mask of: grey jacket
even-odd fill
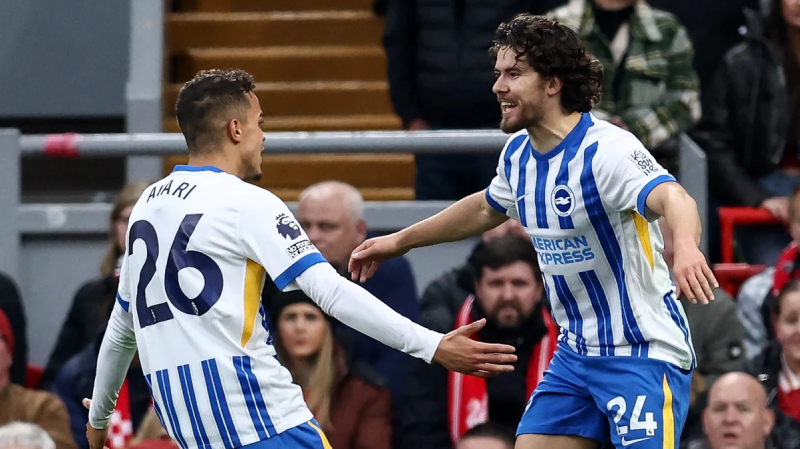
[[[707,389],[720,375],[734,371],[743,371],[747,365],[743,347],[744,329],[737,315],[737,307],[732,297],[722,289],[714,289],[714,295],[716,299],[707,305],[699,304],[693,304],[683,297],[681,301],[687,316],[697,360],[697,372],[703,375]]]

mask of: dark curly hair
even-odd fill
[[[222,135],[222,131],[229,121],[232,112],[246,119],[246,112],[249,107],[249,102],[247,94],[254,91],[255,85],[253,76],[242,70],[233,70],[229,71],[214,69],[201,71],[191,80],[184,84],[178,95],[176,105],[176,113],[179,126],[185,138],[190,154],[206,150],[210,146],[219,142]]]
[[[596,58],[586,52],[583,42],[576,32],[564,25],[541,16],[526,14],[519,14],[511,20],[500,25],[496,31],[493,46],[490,51],[495,61],[501,49],[509,48],[515,52],[517,61],[524,59],[543,78],[558,78],[562,81],[561,100],[562,106],[569,112],[589,112],[600,99],[602,89],[603,75],[602,66]]]

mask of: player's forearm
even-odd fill
[[[296,282],[306,295],[314,301],[323,311],[350,327],[386,345],[428,362],[431,361],[442,339],[443,335],[420,326],[396,312],[361,287],[343,278],[329,264],[316,264],[296,278]]]
[[[89,424],[96,429],[102,429],[107,427],[112,415],[120,389],[136,351],[136,344],[133,332],[126,324],[119,305],[115,305],[98,354],[96,374],[92,398],[92,402],[89,412]]]
[[[460,200],[434,216],[413,225],[399,232],[400,245],[407,249],[422,247],[448,242],[457,241],[480,234],[501,224],[507,220],[507,216],[496,211],[486,202],[484,192],[478,192]]]
[[[680,188],[670,189],[664,199],[663,214],[669,227],[673,233],[673,241],[676,248],[681,245],[692,244],[696,246],[700,244],[702,231],[702,226],[696,202],[684,189]]]

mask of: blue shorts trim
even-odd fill
[[[692,371],[685,371],[670,363],[658,360],[634,357],[592,357],[579,355],[571,349],[559,346],[542,380],[532,394],[516,434],[574,435],[593,439],[603,444],[611,442],[617,447],[624,447],[636,443],[636,449],[652,449],[677,448],[688,411]]]
[[[312,420],[271,437],[242,447],[242,449],[332,449],[317,420],[313,419]]]

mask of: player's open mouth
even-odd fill
[[[513,110],[517,107],[516,103],[505,101],[504,101],[500,103],[501,105],[501,110],[503,114],[505,114]]]

